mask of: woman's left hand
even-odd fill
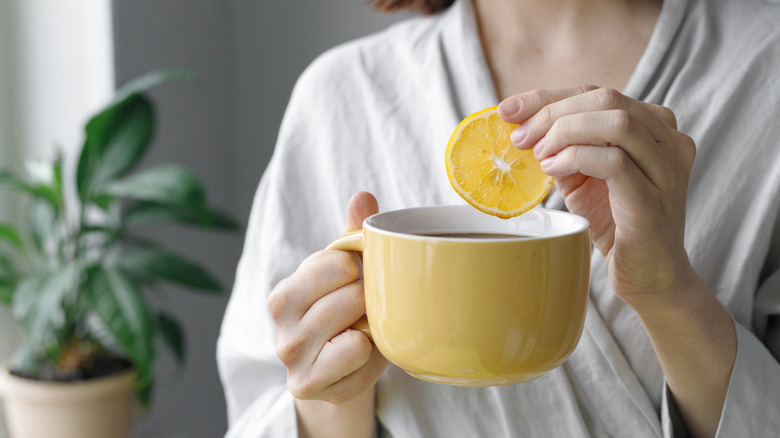
[[[677,130],[675,116],[669,109],[629,98],[614,90],[589,86],[531,91],[506,98],[499,107],[499,114],[505,121],[520,125],[512,134],[513,145],[521,149],[533,149],[545,173],[556,177],[556,185],[571,212],[585,217],[591,222],[594,245],[609,262],[610,282],[616,294],[630,305],[671,297],[673,291],[691,279],[692,271],[684,246],[684,234],[687,185],[695,154],[695,145],[691,138]]]

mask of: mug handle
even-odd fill
[[[364,246],[363,230],[356,230],[343,235],[326,247],[326,250],[338,250],[363,252]],[[364,314],[358,321],[353,324],[350,328],[361,331],[363,333],[373,342],[373,337],[371,333],[366,315]]]

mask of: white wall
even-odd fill
[[[108,0],[83,0],[64,2],[57,0],[0,0],[0,167],[20,170],[26,157],[49,158],[53,156],[57,147],[65,154],[67,175],[74,171],[75,155],[83,141],[82,126],[89,116],[114,93],[110,20],[110,4]],[[0,362],[6,360],[21,341],[21,335],[7,308],[0,308]],[[20,199],[0,190],[0,220],[18,224],[23,223]],[[0,437],[4,436],[3,417],[0,411]]]
[[[166,67],[185,67],[198,71],[202,79],[197,86],[178,84],[165,85],[152,94],[159,105],[160,133],[148,162],[175,161],[191,166],[207,183],[210,196],[216,203],[246,221],[253,193],[271,154],[282,115],[295,80],[303,69],[317,54],[338,43],[383,27],[400,17],[380,16],[361,0],[304,1],[300,0],[113,0],[117,84],[149,70]],[[159,382],[152,412],[138,421],[136,436],[147,438],[187,437],[192,438],[223,436],[226,428],[225,404],[215,365],[215,344],[227,299],[189,295],[171,290],[168,302],[184,320],[189,340],[190,355],[186,369],[181,376],[174,375],[169,357],[163,357],[158,367]],[[153,234],[212,268],[230,287],[243,240],[242,234],[231,237],[164,230]]]
[[[57,146],[68,152],[78,151],[82,138],[82,125],[90,114],[109,99],[113,92],[113,67],[111,61],[112,51],[110,25],[110,3],[106,0],[82,0],[67,2],[56,0],[2,0],[2,26],[3,45],[5,53],[3,66],[5,121],[7,147],[3,150],[14,150],[17,160],[23,155],[35,157],[52,157]]]
[[[11,316],[10,309],[0,306],[0,348],[0,362],[6,360],[18,345],[20,338],[19,331]],[[0,167],[5,168],[12,167],[18,160],[16,151],[11,148],[10,123],[10,115],[13,111],[8,104],[0,104]],[[5,2],[0,2],[0,51],[0,60],[9,59],[11,49],[9,38],[11,29],[8,20],[10,9]],[[0,193],[0,221],[16,221],[17,200],[3,190]],[[9,64],[0,62],[0,102],[9,102],[11,85]],[[3,427],[4,421],[2,414],[2,407],[0,402],[0,438],[4,437]]]

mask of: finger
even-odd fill
[[[617,147],[623,149],[639,168],[650,180],[655,181],[662,177],[666,171],[665,159],[662,150],[647,130],[644,125],[638,122],[624,110],[609,110],[606,111],[579,113],[563,117],[557,120],[547,134],[534,148],[534,155],[539,160],[558,154],[570,145],[605,145],[601,147]]]
[[[677,122],[676,117],[673,111],[665,106],[652,104],[647,104],[647,108],[653,113],[662,121],[674,130],[677,130]]]
[[[352,373],[335,382],[326,389],[323,395],[325,399],[334,404],[340,404],[353,399],[361,395],[375,385],[384,372],[388,365],[388,361],[382,355],[376,347],[374,346],[367,362],[362,366]]]
[[[296,398],[305,399],[327,399],[326,389],[357,371],[371,360],[374,347],[365,335],[356,330],[348,329],[336,336],[322,347],[313,366],[306,364],[301,372],[292,372],[288,377],[288,387]]]
[[[361,229],[363,221],[368,217],[377,213],[378,213],[378,204],[376,199],[370,192],[357,192],[350,200],[347,210],[346,224],[344,230],[345,233]]]
[[[549,175],[557,177],[572,175],[577,173],[605,180],[610,192],[610,198],[621,199],[624,203],[632,201],[640,201],[648,197],[648,189],[652,185],[641,171],[622,149],[614,147],[575,145],[565,149],[558,154],[544,159],[540,164],[543,171]]]
[[[365,300],[362,282],[356,281],[326,295],[314,303],[306,313],[301,320],[301,329],[308,333],[313,345],[320,346],[333,338],[356,322],[359,318],[365,314]]]
[[[355,330],[348,329],[335,337],[324,345],[319,352],[314,366],[308,363],[300,363],[300,370],[293,370],[288,376],[288,387],[296,398],[305,399],[320,398],[326,388],[365,365],[370,357],[373,346],[366,336]]]
[[[348,330],[326,345],[312,370],[312,378],[316,381],[331,382],[320,394],[321,398],[335,404],[341,404],[362,394],[377,382],[388,365],[387,361],[370,341],[366,346],[367,337],[357,330]],[[367,356],[363,356],[368,351]]]
[[[324,345],[338,335],[346,330],[360,318],[365,312],[365,306],[362,283],[356,281],[351,284],[335,290],[313,304],[300,320],[288,321],[282,321],[276,330],[277,342],[277,355],[286,366],[301,367],[307,368],[312,366]]]
[[[576,85],[576,86],[548,89],[540,89],[518,94],[505,99],[498,105],[498,113],[501,118],[509,123],[518,124],[522,123],[535,114],[542,108],[552,103],[556,102],[597,89],[598,87],[591,85]]]
[[[658,107],[627,97],[612,89],[604,88],[600,88],[551,103],[540,108],[521,125],[514,130],[511,137],[514,146],[523,149],[531,148],[546,134],[559,119],[574,114],[588,112],[596,112],[610,110],[622,110],[644,126],[656,142],[665,142],[669,140],[672,130],[668,124],[671,111],[667,112]],[[660,115],[666,119],[661,119]]]
[[[317,252],[307,258],[299,267],[294,274],[280,282],[272,291],[268,297],[267,306],[272,319],[278,323],[282,323],[299,320],[317,300],[328,294],[361,278],[362,272],[362,265],[360,260],[354,252],[329,250]]]

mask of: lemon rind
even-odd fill
[[[473,207],[482,212],[504,219],[516,217],[529,211],[541,203],[549,192],[554,181],[554,177],[549,176],[545,179],[546,183],[539,196],[527,202],[517,209],[511,211],[507,211],[492,207],[487,206],[477,201],[464,189],[463,189],[455,178],[454,173],[455,166],[452,162],[452,150],[454,146],[454,140],[460,137],[465,127],[477,119],[489,117],[497,112],[497,107],[493,106],[479,111],[468,116],[460,122],[450,137],[446,151],[446,168],[448,179],[458,195]]]

